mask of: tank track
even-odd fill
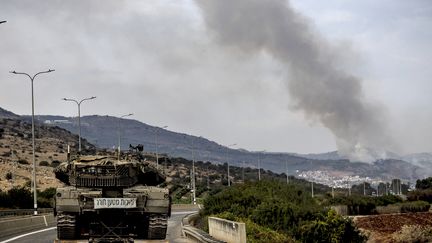
[[[71,239],[75,239],[76,235],[76,219],[75,215],[65,214],[60,212],[57,216],[57,235],[58,239],[65,239],[69,240]]]
[[[164,239],[166,238],[167,224],[168,216],[165,214],[153,214],[149,216],[148,238],[149,239]]]

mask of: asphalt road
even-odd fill
[[[0,237],[0,243],[34,243],[53,243],[56,238],[57,233],[55,227],[50,227],[44,231],[40,231],[40,230],[23,234],[12,236],[6,238]],[[168,222],[167,237],[166,239],[173,243],[184,243],[191,242],[181,236],[181,222],[182,218],[191,213],[196,211],[175,211],[177,212],[172,212],[172,216],[170,218]]]

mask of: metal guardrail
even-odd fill
[[[9,217],[21,216],[32,215],[34,214],[34,209],[12,209],[8,210],[0,210],[0,218]],[[40,208],[36,211],[38,211],[38,214],[42,214],[53,213],[53,208]]]
[[[226,243],[223,241],[221,241],[214,238],[207,233],[200,229],[194,227],[189,224],[191,218],[199,216],[198,215],[198,213],[194,213],[186,216],[182,221],[182,232],[185,237],[194,240],[194,242],[215,243]]]

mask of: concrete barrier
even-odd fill
[[[348,206],[344,205],[338,205],[334,206],[331,206],[331,209],[335,211],[338,214],[343,216],[347,216],[348,214]]]
[[[192,221],[198,217],[199,217],[198,213],[192,213],[194,214],[190,214],[183,218],[182,223],[182,233],[189,241],[190,242],[198,242],[203,243],[201,242],[208,243],[224,243],[226,242],[222,241],[216,239],[212,237],[206,232],[200,229],[194,227],[189,223]]]
[[[197,210],[201,209],[201,205],[199,204],[172,204],[172,206],[171,206],[173,211],[184,211],[193,210]]]
[[[30,216],[15,218],[11,218],[0,221],[0,234],[2,237],[16,234],[21,233],[29,232],[33,230],[42,229],[42,228],[54,226],[56,223],[55,218],[51,213],[46,215]]]
[[[246,228],[245,223],[241,223],[233,221],[218,218],[214,217],[208,217],[209,230],[209,234],[216,239],[224,241],[230,243],[246,243]]]

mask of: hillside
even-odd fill
[[[32,167],[32,143],[31,124],[18,119],[0,118],[0,190],[6,190],[15,185],[24,185],[30,183]],[[66,130],[55,126],[47,126],[35,125],[35,160],[37,165],[43,164],[43,166],[37,166],[38,188],[43,189],[54,186],[59,185],[54,178],[53,169],[50,165],[54,163],[54,165],[66,159],[67,145],[70,145],[72,151],[77,151],[78,136],[73,134]],[[88,152],[94,151],[95,147],[83,139],[83,148]],[[11,179],[6,178],[8,173],[11,173]]]
[[[0,118],[11,118],[15,119],[19,118],[19,115],[17,115],[0,107]]]
[[[412,180],[425,177],[429,172],[422,167],[402,160],[390,159],[378,161],[372,164],[352,162],[338,157],[336,152],[331,152],[324,155],[306,155],[283,153],[255,152],[242,149],[234,149],[223,146],[205,138],[171,131],[146,124],[136,120],[128,119],[122,119],[110,116],[97,116],[85,116],[81,118],[82,130],[82,136],[101,148],[112,148],[117,146],[119,123],[122,131],[121,138],[123,150],[127,150],[130,144],[134,145],[143,144],[145,151],[155,152],[157,139],[157,151],[173,157],[180,157],[217,163],[224,163],[228,161],[232,165],[258,168],[258,161],[261,168],[279,173],[286,172],[286,164],[289,174],[294,174],[298,171],[313,171],[317,170],[328,171],[335,176],[342,176],[357,175],[363,177],[386,179],[401,178],[405,180]],[[78,126],[75,118],[59,116],[37,116],[38,123],[45,123],[61,127],[74,133],[78,132]],[[29,119],[28,115],[25,119]]]

